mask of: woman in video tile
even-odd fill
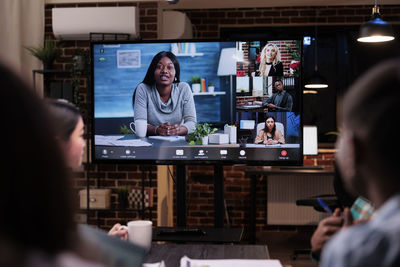
[[[147,121],[147,135],[156,135],[169,136],[186,135],[194,130],[196,122],[196,111],[193,96],[189,85],[184,82],[180,82],[180,65],[175,55],[171,52],[163,51],[155,55],[151,62],[144,79],[136,88],[133,98],[135,120],[143,120]]]
[[[264,144],[268,145],[283,144],[285,143],[285,140],[281,131],[277,129],[276,130],[275,118],[269,115],[266,119],[265,124],[265,128],[260,130],[257,135],[255,139],[255,144]]]
[[[267,43],[263,49],[262,50],[260,59],[259,76],[283,76],[283,65],[281,61],[281,55],[279,49],[275,44],[271,43]]]

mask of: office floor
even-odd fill
[[[284,266],[297,267],[316,267],[319,265],[316,263],[311,261],[309,255],[299,255],[296,260],[293,260],[292,257],[294,249],[304,249],[310,247],[309,242],[312,232],[304,231],[306,232],[284,231],[265,231],[257,235],[257,244],[266,244],[269,250],[271,258],[275,259],[279,259]]]

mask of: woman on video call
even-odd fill
[[[281,61],[281,56],[280,52],[278,48],[275,44],[269,43],[268,42],[262,50],[260,59],[259,76],[283,76],[283,65]]]
[[[184,82],[180,82],[180,66],[178,61],[174,54],[166,51],[162,51],[155,55],[151,62],[144,79],[136,88],[133,98],[135,120],[143,120],[147,121],[147,135],[158,135],[167,136],[186,135],[194,130],[196,122],[196,113],[194,99],[190,88],[188,84]]]
[[[276,129],[275,118],[271,116],[267,116],[265,123],[265,128],[260,130],[257,135],[255,139],[255,144],[264,144],[269,145],[280,144],[284,144],[285,140],[281,131],[280,131]]]

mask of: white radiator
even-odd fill
[[[321,219],[325,218],[328,214],[323,212],[318,212],[312,207],[296,205],[296,200],[323,194],[334,194],[333,181],[333,175],[315,175],[311,176],[303,175],[269,175],[267,178],[267,225],[313,225],[318,223]]]

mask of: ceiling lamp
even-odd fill
[[[371,20],[365,23],[360,27],[359,36],[357,41],[362,42],[372,43],[381,42],[391,41],[395,38],[393,32],[391,24],[386,22],[382,20],[379,12],[379,8],[377,5],[377,0],[375,0],[375,5],[372,10],[372,15]]]
[[[317,38],[317,26],[315,26],[315,41],[314,46],[315,44],[314,51],[314,71],[311,77],[307,80],[305,86],[303,87],[310,89],[314,89],[327,88],[328,86],[327,80],[319,73],[318,68],[318,57]]]
[[[170,4],[176,4],[180,1],[178,0],[168,0],[166,1]]]
[[[326,79],[319,73],[317,69],[315,69],[313,74],[307,81],[305,85],[305,88],[313,89],[326,88],[328,87],[328,84]]]

